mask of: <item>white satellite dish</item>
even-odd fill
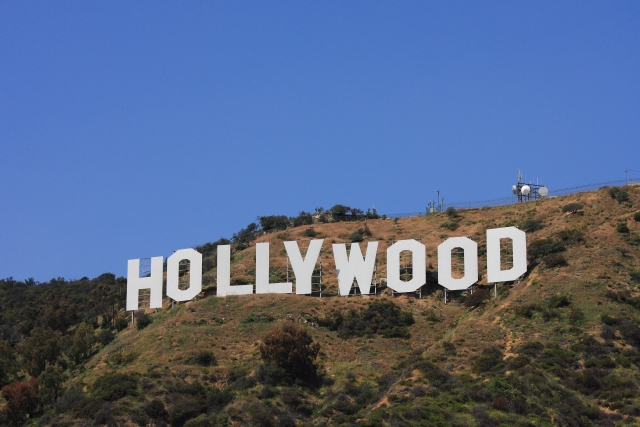
[[[513,184],[512,189],[513,194],[517,194],[517,187],[518,186],[514,185]]]
[[[549,191],[545,186],[543,186],[539,188],[538,192],[540,196],[544,197],[548,195]]]
[[[529,194],[531,190],[529,186],[527,185],[526,185],[521,188],[521,193],[526,196],[527,195]]]

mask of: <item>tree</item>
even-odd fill
[[[76,329],[74,334],[68,346],[65,351],[67,355],[74,363],[79,364],[89,356],[93,347],[96,342],[94,327],[87,323],[81,323]]]
[[[2,388],[2,396],[7,402],[2,412],[9,421],[11,423],[16,426],[22,425],[26,421],[27,417],[34,414],[38,409],[40,401],[38,381],[34,378],[27,382],[15,380]]]
[[[293,379],[311,380],[316,378],[318,366],[315,361],[318,355],[320,348],[319,343],[314,343],[312,338],[305,328],[290,322],[286,322],[274,328],[266,334],[260,346],[260,353],[263,360],[268,364],[277,366],[287,371],[288,375]]]
[[[232,238],[233,243],[242,243],[247,244],[255,239],[259,228],[256,223],[251,223],[245,228],[234,234]]]
[[[7,341],[2,340],[0,343],[0,384],[4,385],[4,384],[8,382],[9,378],[13,376],[17,373],[17,366],[15,356],[13,350]]]
[[[25,361],[25,368],[30,375],[36,377],[45,370],[47,363],[52,364],[57,360],[61,352],[61,332],[37,327],[31,331],[31,335],[18,345],[18,351],[23,357]]]
[[[38,379],[41,389],[42,400],[46,403],[55,403],[62,390],[62,385],[67,379],[67,377],[61,368],[57,365],[49,365],[41,374]]]
[[[89,299],[96,313],[101,316],[103,320],[103,324],[108,325],[109,328],[114,328],[116,319],[124,297],[115,285],[104,282],[98,285],[89,295]]]
[[[289,218],[285,215],[272,215],[270,216],[264,216],[258,217],[262,230],[267,233],[280,230],[284,230],[288,227],[289,223]]]
[[[153,322],[153,321],[152,317],[148,314],[143,314],[136,319],[136,327],[139,331],[145,328]]]
[[[571,212],[572,214],[577,212],[579,210],[583,209],[583,205],[579,203],[575,202],[574,203],[570,203],[566,205],[562,208],[562,212],[564,213]]]

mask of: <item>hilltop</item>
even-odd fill
[[[220,426],[224,425],[499,426],[591,426],[640,425],[640,290],[640,186],[626,186],[500,207],[461,210],[399,219],[370,218],[357,221],[309,223],[267,233],[252,230],[251,238],[234,240],[230,275],[237,285],[255,280],[255,243],[270,242],[271,281],[285,281],[287,268],[283,240],[324,239],[322,252],[323,296],[251,295],[220,298],[215,296],[215,244],[208,244],[203,263],[204,292],[197,300],[174,306],[165,298],[162,310],[141,310],[135,317],[151,323],[140,329],[128,324],[123,310],[125,281],[109,275],[74,282],[56,281],[38,285],[1,280],[2,311],[0,373],[5,384],[17,378],[27,391],[30,378],[37,378],[41,397],[27,420],[15,418],[14,425],[155,425]],[[299,325],[319,344],[319,377],[312,382],[289,379],[262,361],[260,347],[268,330],[289,321]],[[496,298],[486,280],[485,238],[487,229],[515,225],[527,230],[529,269],[519,281],[498,284]],[[378,240],[378,295],[339,297],[331,243]],[[473,292],[452,292],[446,305],[438,281],[436,248],[446,237],[469,236],[479,245],[479,280]],[[384,285],[387,246],[401,239],[420,239],[427,247],[427,283],[420,298],[415,295],[394,295]],[[359,332],[356,325],[371,312],[380,314],[382,309],[391,322],[398,315],[398,329]]]

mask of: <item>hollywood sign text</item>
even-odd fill
[[[487,229],[487,283],[514,281],[526,272],[526,233],[514,227]],[[466,237],[454,237],[446,240],[438,246],[438,284],[449,290],[465,290],[478,281],[478,256],[477,243]],[[413,239],[397,241],[387,249],[387,286],[398,293],[414,292],[426,283],[426,247],[421,243]],[[355,279],[362,294],[369,294],[375,264],[378,242],[367,242],[366,253],[363,257],[359,244],[352,244],[349,256],[345,244],[332,244],[337,273],[340,295],[348,295]],[[190,301],[202,291],[202,254],[191,248],[177,251],[167,259],[166,295],[176,301]],[[139,290],[150,289],[150,308],[162,308],[163,274],[163,257],[151,257],[151,271],[149,277],[140,277],[140,259],[128,260],[126,311],[138,310]],[[295,275],[295,293],[302,295],[312,294],[312,274],[322,247],[323,239],[311,240],[306,256],[302,256],[296,241],[285,241],[284,245]],[[256,243],[256,277],[255,294],[293,293],[293,282],[269,283],[269,243]],[[217,296],[254,294],[254,284],[231,285],[230,268],[230,245],[219,245],[217,249]],[[452,275],[452,252],[453,248],[462,248],[464,252],[464,277],[455,279]],[[513,263],[511,269],[501,270],[500,239],[511,239]],[[406,282],[400,279],[400,253],[408,250],[412,255],[412,278]],[[190,284],[188,289],[179,289],[179,263],[184,260],[190,261]]]

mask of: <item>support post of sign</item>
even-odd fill
[[[444,292],[444,303],[447,304],[447,290],[445,287]]]
[[[494,283],[494,298],[497,298],[497,283]]]
[[[132,311],[131,314],[131,323],[133,326],[134,322],[134,311]]]

